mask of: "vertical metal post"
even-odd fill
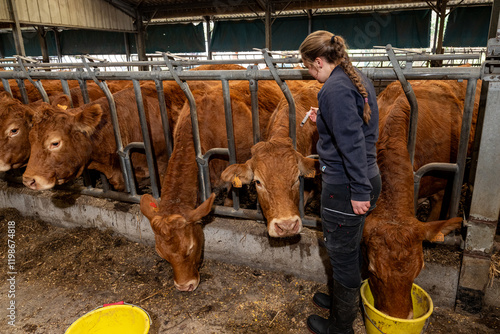
[[[253,79],[249,80],[249,87],[251,95],[252,120],[253,138],[254,145],[260,141],[260,129],[259,116],[258,93],[258,81]]]
[[[462,119],[460,138],[459,143],[456,163],[457,165],[457,170],[454,176],[450,204],[450,217],[456,217],[458,212],[459,204],[465,169],[466,160],[468,148],[474,105],[477,80],[472,78],[467,81],[466,97],[464,105],[464,109]]]
[[[148,122],[145,113],[143,99],[140,87],[139,79],[132,79],[134,89],[141,128],[149,173],[152,191],[153,198],[159,198],[160,194],[157,181],[159,179],[158,176],[157,169],[155,166],[155,158],[148,128]]]
[[[165,139],[167,152],[167,157],[169,161],[173,148],[173,140],[168,117],[168,112],[166,109],[165,96],[163,82],[160,80],[156,79],[155,84],[157,92],[159,104],[163,130]]]
[[[231,100],[228,80],[224,79],[221,80],[223,93],[224,106],[226,127],[227,138],[228,144],[229,160],[229,164],[236,164],[236,150],[234,132],[232,113]],[[239,197],[233,188],[233,208],[237,211],[239,208]]]

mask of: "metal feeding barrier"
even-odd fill
[[[199,167],[200,197],[204,201],[211,193],[210,177],[208,165],[212,155],[225,156],[230,164],[236,163],[236,153],[229,86],[230,80],[246,80],[249,84],[251,100],[253,143],[260,141],[260,132],[258,118],[258,80],[275,80],[280,87],[289,105],[289,134],[296,147],[295,103],[291,92],[286,84],[286,80],[313,80],[307,70],[293,68],[281,69],[276,65],[283,63],[299,65],[302,61],[297,57],[274,58],[267,49],[262,49],[262,59],[235,60],[192,60],[180,59],[168,53],[161,53],[163,60],[157,61],[114,63],[81,55],[81,63],[41,63],[17,56],[17,63],[2,63],[0,67],[11,67],[15,70],[0,71],[0,76],[5,90],[12,95],[8,79],[16,79],[24,103],[29,103],[24,80],[29,80],[40,92],[44,101],[49,101],[41,80],[60,80],[65,94],[69,95],[68,80],[77,80],[85,102],[89,102],[86,82],[92,79],[103,91],[109,103],[120,165],[125,181],[125,193],[112,190],[105,177],[101,174],[102,189],[95,187],[89,177],[84,175],[84,186],[77,189],[83,194],[135,203],[141,201],[137,190],[130,155],[131,150],[145,151],[150,175],[152,196],[160,198],[159,175],[152,149],[152,144],[147,124],[140,87],[140,81],[147,80],[154,81],[157,92],[168,156],[172,153],[173,143],[168,121],[163,85],[163,81],[175,81],[185,94],[190,107],[193,137],[197,163]],[[354,57],[350,60],[361,62],[378,61],[390,61],[394,68],[360,68],[372,80],[400,80],[412,110],[408,148],[413,161],[415,146],[418,103],[408,80],[468,80],[460,140],[456,163],[434,163],[423,166],[415,174],[415,204],[422,176],[432,170],[454,172],[450,209],[450,216],[457,216],[473,110],[476,82],[481,76],[481,68],[475,67],[431,68],[412,68],[413,61],[449,59],[442,55],[396,55],[393,48],[386,45],[387,56],[363,57]],[[214,148],[202,153],[196,104],[187,82],[191,80],[219,80],[222,84],[228,144],[226,148]],[[106,80],[132,80],[144,142],[130,143],[124,147],[120,133],[116,108],[112,94],[106,84]],[[265,220],[257,204],[257,210],[241,209],[238,190],[233,190],[233,207],[215,206],[215,214],[257,220]],[[188,71],[183,68],[206,64],[251,64],[246,70]],[[303,179],[301,177],[300,214],[305,226],[318,227],[320,219],[304,215]],[[148,71],[100,71],[101,68],[123,66],[129,68],[148,68]],[[462,59],[477,59],[480,55],[466,54]],[[256,64],[265,64],[268,68],[259,70]],[[454,54],[451,58],[460,60],[460,55]]]

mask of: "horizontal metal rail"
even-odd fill
[[[134,79],[141,80],[174,80],[177,75],[180,80],[220,80],[224,79],[229,80],[274,80],[273,74],[267,69],[255,71],[238,70],[202,71],[194,71],[178,70],[175,76],[170,71],[133,71],[97,72],[92,75],[85,72],[38,72],[29,74],[34,79],[75,80],[93,80],[95,75],[96,80],[130,80]],[[453,68],[421,68],[403,69],[402,72],[407,80],[460,80],[472,78],[481,79],[481,69],[478,67],[455,67]],[[360,70],[373,80],[397,80],[397,77],[392,68],[365,68]],[[297,69],[278,69],[277,73],[281,80],[314,80],[307,70]],[[28,75],[24,73],[15,71],[0,71],[0,79],[28,79]]]
[[[471,59],[476,60],[481,59],[481,54],[475,53],[465,54],[445,54],[433,55],[419,54],[397,55],[396,60],[403,62],[442,60],[466,60]],[[172,61],[172,66],[196,66],[208,64],[267,64],[266,60],[261,57],[256,59],[235,59],[213,60],[202,60],[190,59],[179,61]],[[119,62],[111,62],[108,61],[104,62],[94,63],[93,67],[132,67],[155,66],[165,66],[164,61],[141,61]],[[81,67],[81,63],[77,62],[59,63],[46,63],[35,61],[24,65],[28,67],[45,68],[53,68],[68,69]],[[353,56],[349,59],[354,62],[373,62],[390,61],[387,55],[382,54],[374,56]],[[272,58],[273,64],[301,64],[301,59],[297,57],[292,57],[286,56],[278,58]],[[15,67],[20,65],[17,65],[14,58],[12,63],[0,63],[0,67]]]
[[[39,71],[34,70],[29,72],[20,70],[8,71],[0,71],[0,78],[5,85],[7,79],[16,79],[19,85],[24,84],[23,80],[34,80],[55,79],[64,81],[77,79],[86,94],[86,80],[94,80],[105,91],[108,98],[110,94],[105,84],[105,80],[133,80],[135,89],[138,94],[138,80],[150,80],[155,82],[159,96],[162,88],[162,82],[168,80],[176,81],[184,91],[191,106],[192,118],[195,129],[197,125],[196,106],[186,82],[190,80],[217,80],[222,81],[225,95],[230,94],[226,83],[230,80],[245,80],[249,81],[252,97],[252,110],[257,110],[258,80],[273,80],[279,83],[288,80],[314,80],[307,70],[295,69],[270,69],[258,70],[256,66],[246,70],[190,71],[182,69],[188,65],[241,63],[247,63],[241,60],[227,61],[175,61],[164,57],[164,62],[89,63],[83,59],[83,63],[73,64],[27,64],[26,66],[36,66],[44,69]],[[477,67],[434,68],[412,68],[408,66],[398,72],[407,80],[474,80],[481,78],[481,69]],[[211,185],[203,186],[209,181],[208,168],[208,161],[213,154],[226,155],[234,163],[234,147],[228,149],[212,149],[201,156],[201,150],[197,150],[197,163],[206,170],[201,178],[201,191],[202,197],[206,197]],[[111,191],[107,188],[103,190],[89,188],[83,189],[82,193],[100,197],[104,197],[137,203],[140,197],[135,191],[134,185],[130,184],[133,189],[129,189],[130,194]],[[236,208],[216,207],[215,213],[230,216],[263,220],[262,214],[258,210],[241,209],[238,204]],[[364,68],[360,70],[373,80],[397,80],[398,76],[392,68]],[[163,67],[168,67],[170,71],[162,71],[158,69],[151,71],[108,71],[90,70],[110,66],[122,66],[140,66],[147,65]],[[395,56],[396,61],[414,61],[440,59],[465,59],[446,55],[429,56],[425,55]],[[120,149],[122,155],[120,160],[123,164],[122,168],[127,174],[132,172],[127,160],[129,151],[132,146],[142,149],[146,148],[138,142],[129,147]],[[300,63],[296,58],[275,59],[268,58],[267,65],[282,63]],[[371,61],[375,60],[390,61],[388,56],[351,58],[357,61]],[[318,226],[318,219],[304,216],[302,209],[301,214],[304,218],[304,226]],[[225,96],[225,102],[226,117],[231,117],[230,100]],[[75,67],[77,71],[46,71],[45,69],[54,67],[69,69]],[[421,177],[432,165],[418,171],[417,178]],[[254,142],[260,140],[258,133],[259,127],[254,129]],[[165,114],[166,110],[161,110],[165,128]],[[466,59],[476,59],[474,55],[468,54]],[[252,59],[247,62],[254,64],[261,62]],[[454,170],[461,167],[448,167],[442,167]],[[165,130],[165,138],[170,137],[169,133]],[[125,180],[132,180],[130,176],[125,176]],[[472,88],[468,85],[468,95]],[[199,134],[195,141],[199,141]],[[290,102],[289,95],[286,100]],[[290,133],[294,134],[293,128]]]

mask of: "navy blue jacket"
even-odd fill
[[[371,108],[371,119],[368,124],[364,123],[363,118],[364,99],[352,82],[340,66],[336,66],[318,94],[319,109],[316,121],[319,134],[319,140],[317,144],[317,151],[319,155],[323,181],[329,184],[349,184],[351,191],[351,199],[358,201],[369,201],[372,188],[369,180],[379,173],[376,158],[376,142],[378,138],[378,126],[379,116],[375,90],[370,80],[360,72],[365,87],[369,95],[368,102]]]

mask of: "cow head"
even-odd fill
[[[0,172],[6,171],[15,168],[19,168],[25,165],[28,160],[30,154],[29,133],[32,123],[33,109],[29,106],[22,103],[18,100],[13,98],[6,92],[0,92]]]
[[[42,104],[34,118],[34,124],[30,134],[31,153],[26,170],[23,176],[23,183],[31,189],[40,190],[50,189],[56,184],[62,184],[71,179],[80,176],[88,162],[92,151],[92,144],[91,137],[101,120],[102,110],[99,104],[87,105],[80,109],[76,109],[71,112],[46,104]]]
[[[374,297],[376,309],[392,317],[407,319],[413,319],[413,310],[411,292],[414,280],[420,272],[424,265],[423,247],[421,243],[425,240],[432,241],[440,233],[445,235],[461,226],[462,218],[454,218],[447,220],[428,222],[421,222],[414,218],[408,223],[402,223],[374,221],[376,217],[368,216],[363,234],[363,242],[367,253],[370,287]]]
[[[194,291],[198,286],[200,281],[200,277],[198,269],[201,263],[202,252],[204,241],[204,237],[202,227],[198,222],[201,218],[205,216],[210,212],[215,196],[213,193],[210,197],[197,208],[193,210],[189,210],[186,214],[164,214],[159,211],[159,203],[150,195],[144,195],[141,197],[140,206],[142,212],[149,220],[155,235],[157,253],[171,264],[174,272],[174,283],[176,288],[181,291]]]
[[[251,148],[252,158],[244,164],[234,164],[225,169],[221,176],[222,181],[232,182],[233,186],[248,184],[254,180],[260,205],[268,223],[267,229],[270,237],[286,237],[295,235],[301,232],[302,224],[299,212],[299,176],[313,177],[315,173],[315,160],[303,156],[294,149],[290,137],[272,139],[266,142],[259,142]]]

